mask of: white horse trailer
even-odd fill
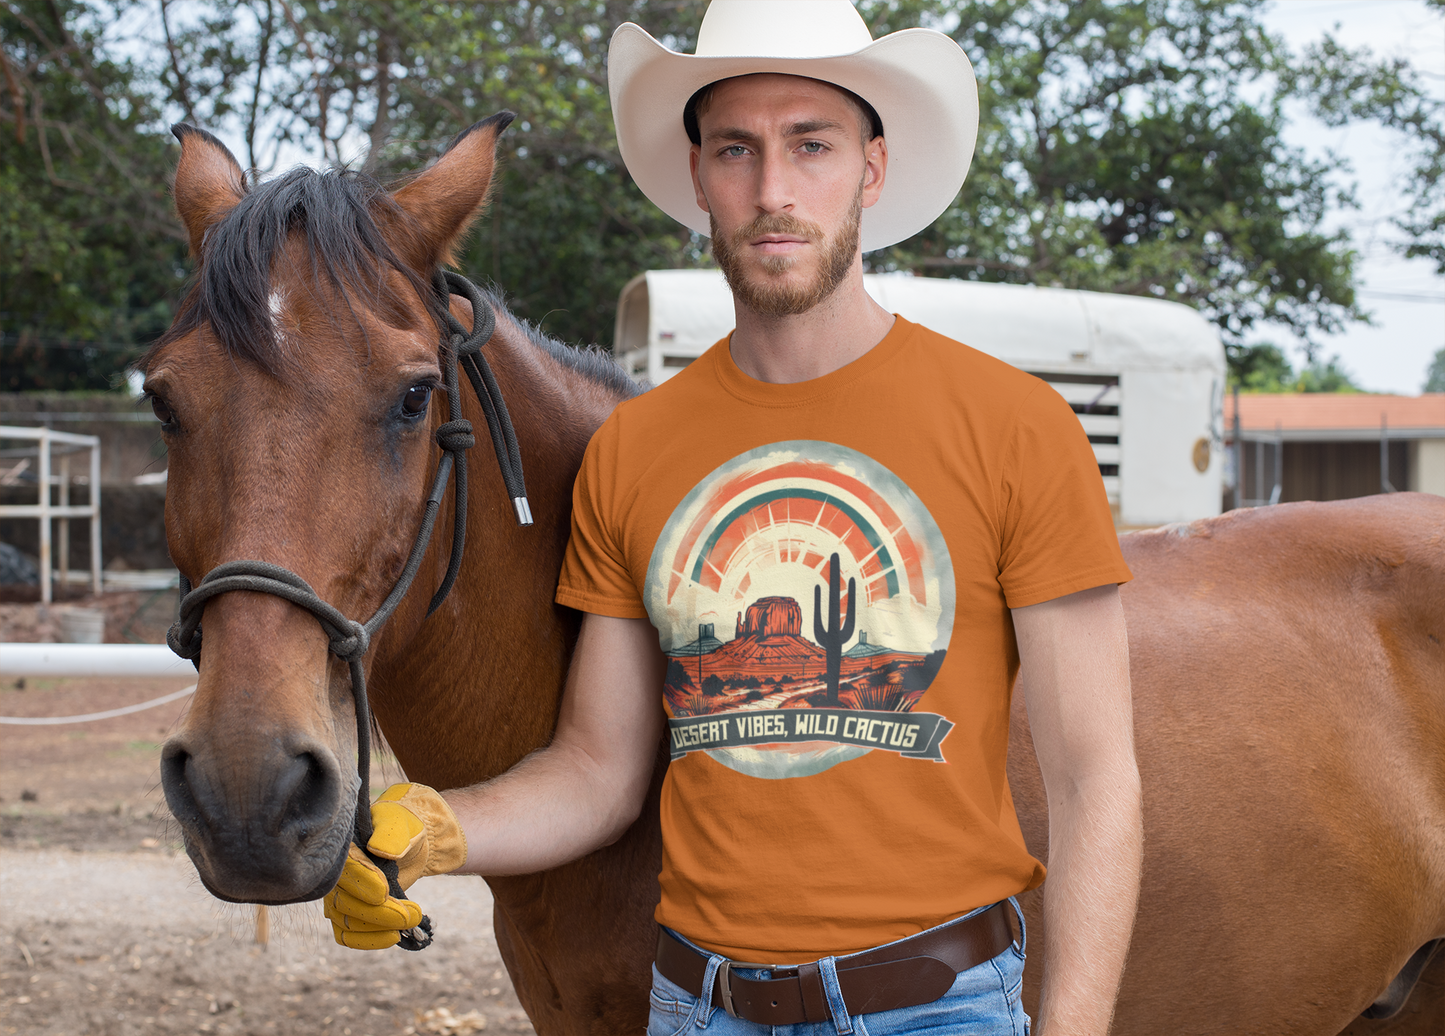
[[[886,274],[864,276],[866,289],[885,308],[1045,379],[1072,405],[1091,441],[1117,526],[1136,527],[1191,520],[1220,513],[1224,462],[1221,421],[1226,366],[1223,348],[1214,327],[1186,305],[1132,296]],[[620,293],[614,352],[630,375],[660,384],[729,333],[735,324],[731,295],[717,270],[662,270],[637,275]]]

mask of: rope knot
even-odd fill
[[[182,658],[193,661],[198,658],[201,650],[201,639],[199,625],[194,631],[189,638],[184,638],[183,622],[179,619],[168,628],[166,636],[167,644],[174,653]]]
[[[435,437],[438,444],[445,452],[458,452],[470,449],[475,446],[476,441],[470,421],[463,418],[442,423],[436,430]]]
[[[370,634],[362,624],[353,620],[348,620],[349,624],[346,628],[347,632],[346,636],[333,637],[330,642],[330,650],[341,659],[349,661],[354,658],[358,659],[364,655],[369,647]]]

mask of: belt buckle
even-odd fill
[[[718,988],[723,1008],[730,1017],[751,1020],[742,1017],[735,1010],[733,993],[731,987],[731,971],[736,968],[755,970],[773,971],[786,966],[736,961],[725,958],[718,967]]]
[[[730,1017],[737,1019],[739,1016],[735,1010],[730,981],[730,973],[734,962],[725,959],[720,965],[718,970],[719,990],[723,1008]]]

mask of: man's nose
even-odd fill
[[[758,167],[757,207],[761,213],[774,214],[791,210],[795,201],[792,183],[792,169],[785,152],[769,147],[762,155]]]

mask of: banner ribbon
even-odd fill
[[[823,708],[802,708],[739,711],[723,714],[668,719],[671,760],[681,759],[690,752],[764,745],[827,742],[898,752],[903,757],[945,762],[940,746],[954,724],[939,714]]]

